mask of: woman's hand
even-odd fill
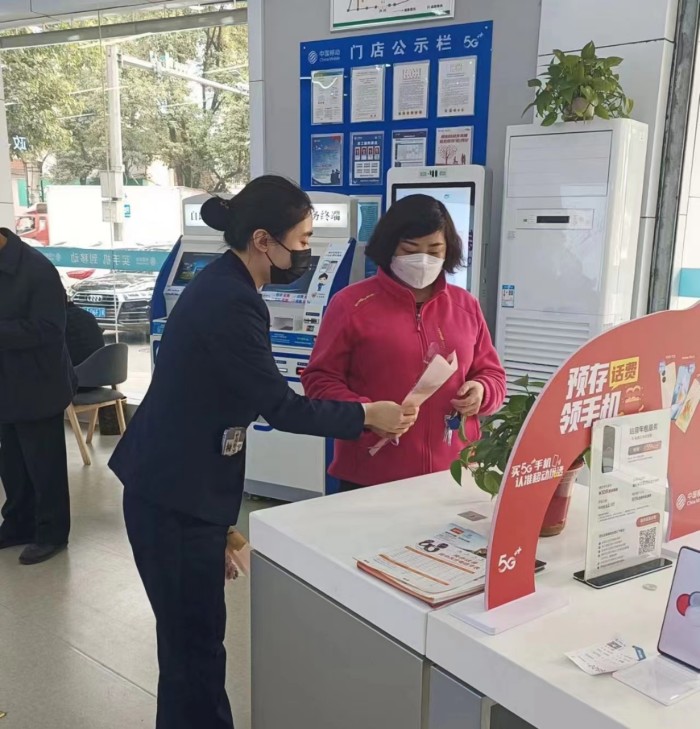
[[[418,407],[403,406],[390,402],[377,402],[366,405],[365,426],[376,433],[380,433],[385,437],[391,438],[401,436],[410,429],[416,421],[419,411]]]
[[[463,417],[470,417],[478,415],[481,409],[485,394],[484,386],[480,382],[474,381],[466,381],[457,394],[457,399],[451,401],[452,405],[459,414]]]

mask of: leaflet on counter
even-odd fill
[[[435,607],[481,592],[485,585],[486,561],[488,539],[481,534],[453,523],[449,525],[445,531],[411,545],[388,549],[369,557],[357,559],[359,569],[428,604]],[[544,567],[544,563],[538,563],[539,570]]]
[[[444,385],[454,374],[457,370],[458,364],[456,353],[452,352],[446,359],[438,354],[431,359],[418,382],[404,400],[402,405],[419,407]],[[373,457],[386,445],[392,441],[387,438],[381,440],[369,450]]]
[[[485,555],[487,543],[486,538],[473,531],[451,524],[446,531],[412,545],[388,549],[370,557],[357,560],[358,568],[433,606],[445,603],[479,591],[484,585],[486,565]]]

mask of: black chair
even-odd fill
[[[105,407],[115,406],[120,433],[123,434],[126,428],[123,402],[126,398],[116,387],[126,381],[128,374],[128,346],[122,343],[108,345],[98,350],[75,368],[79,389],[67,411],[67,414],[76,438],[84,464],[91,465],[91,460],[86,446],[91,444],[97,423],[99,410]],[[78,415],[87,412],[91,413],[86,441],[83,437]]]

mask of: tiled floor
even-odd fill
[[[93,465],[84,469],[71,436],[68,432],[73,526],[69,550],[46,564],[22,568],[17,561],[20,548],[0,551],[0,711],[8,714],[0,723],[0,729],[131,729],[154,726],[157,674],[154,621],[131,556],[121,512],[121,487],[105,466],[115,439],[96,436]],[[249,582],[243,578],[227,585],[228,625],[226,644],[228,655],[228,688],[237,729],[250,729],[250,677]],[[239,524],[246,533],[249,510],[266,505],[245,500]],[[5,498],[0,487],[0,500]]]

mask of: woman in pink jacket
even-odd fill
[[[447,437],[446,426],[456,413],[466,418],[465,432],[471,441],[480,437],[478,416],[495,413],[504,402],[507,381],[477,300],[466,291],[446,283],[445,273],[454,273],[463,263],[462,244],[448,211],[442,203],[426,195],[412,195],[394,203],[378,224],[365,252],[378,266],[379,274],[337,293],[328,308],[308,367],[301,378],[307,396],[314,398],[366,402],[377,400],[401,401],[417,382],[429,360],[437,354],[456,352],[459,367],[453,378],[423,405],[416,425],[395,445],[388,445],[372,456],[369,451],[384,434],[368,431],[358,442],[337,442],[330,474],[341,481],[340,490],[344,491],[447,470],[462,446],[459,437]]]

